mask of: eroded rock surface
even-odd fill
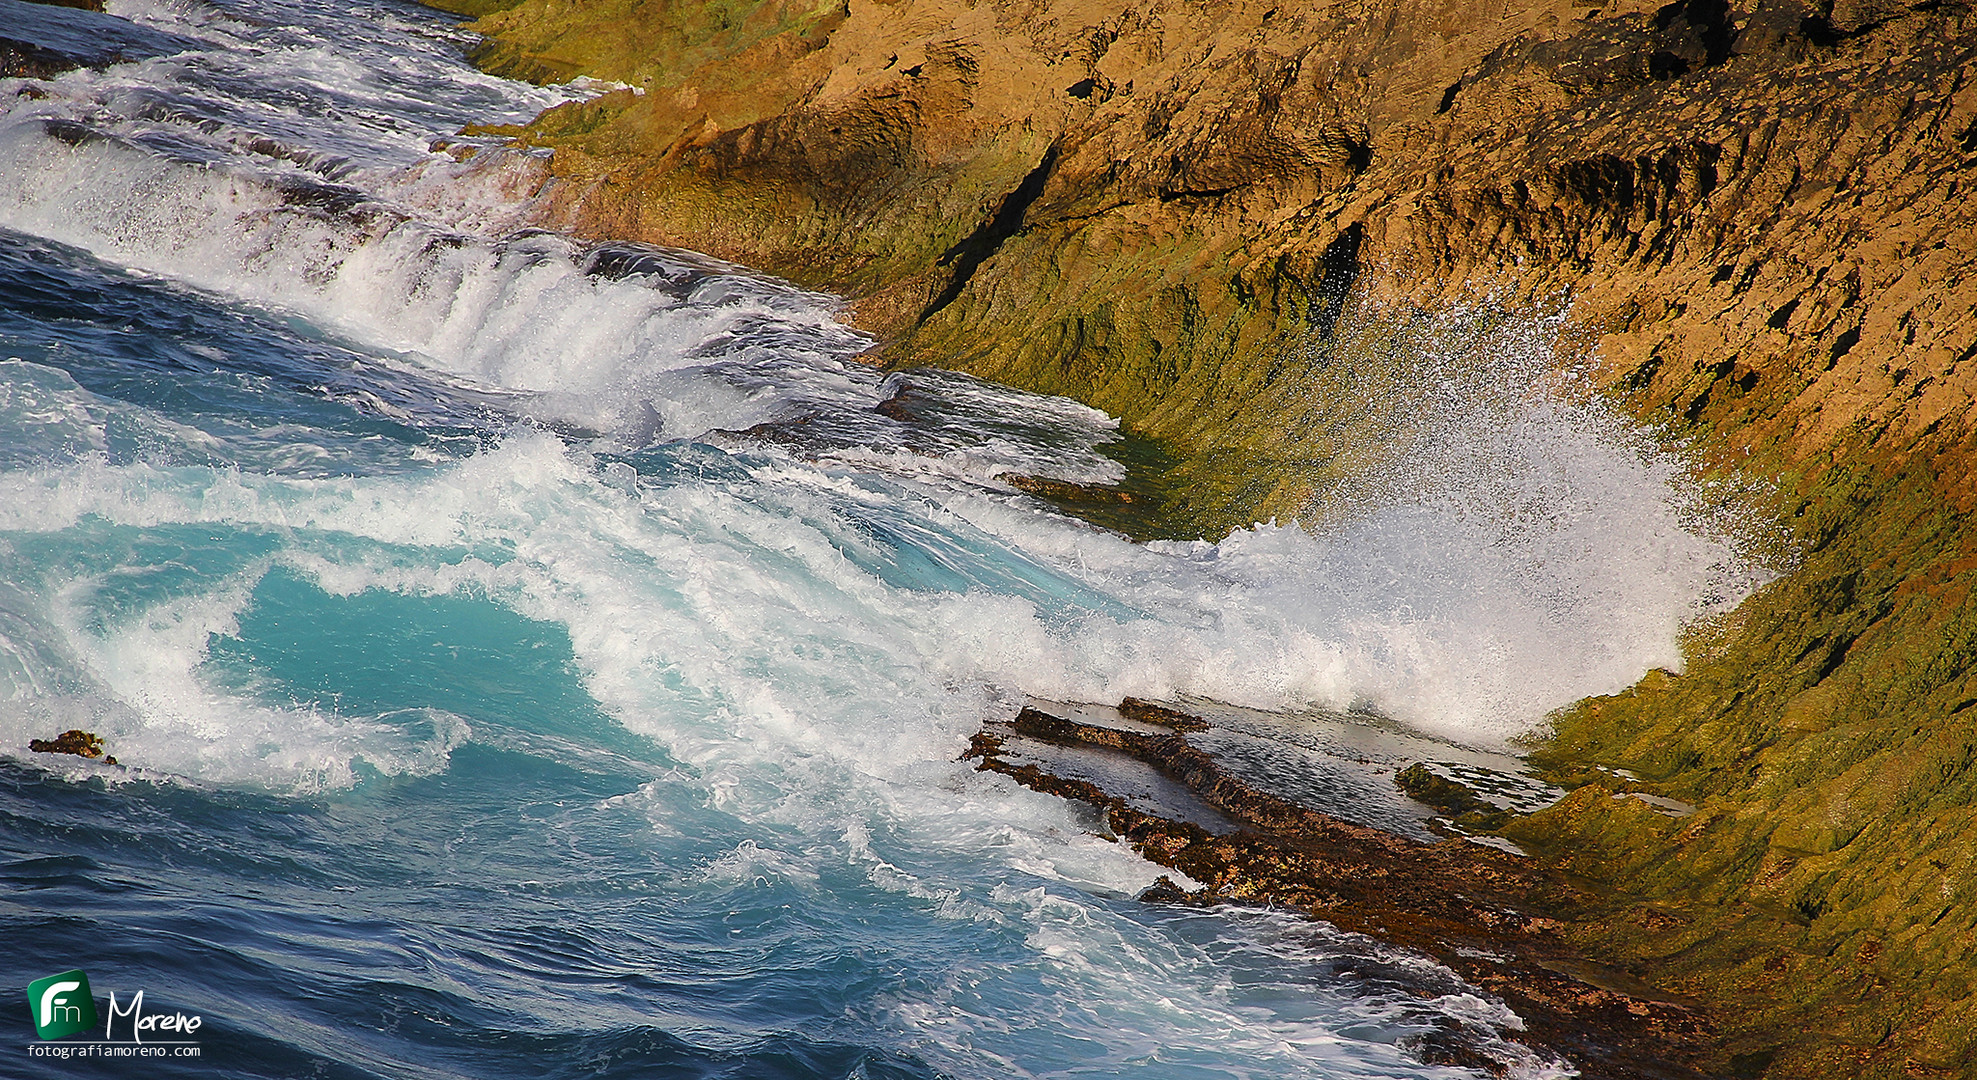
[[[1977,154],[1977,26],[1964,5],[1647,3],[1273,3],[1062,0],[1041,4],[920,1],[719,6],[536,2],[488,17],[491,67],[544,77],[583,71],[638,88],[548,113],[526,137],[556,147],[558,217],[583,233],[687,245],[849,293],[896,358],[935,358],[1028,387],[1077,395],[1194,454],[1241,468],[1196,470],[1191,512],[1222,524],[1302,508],[1322,489],[1326,408],[1297,403],[1312,339],[1335,330],[1352,287],[1423,301],[1475,294],[1575,297],[1573,346],[1601,359],[1601,376],[1688,423],[1764,404],[1766,433],[1821,447],[1862,420],[1912,436],[1966,409],[1977,218],[1964,194]]]

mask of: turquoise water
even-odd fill
[[[1427,960],[1267,911],[1176,911],[1135,900],[1157,869],[1089,831],[1083,812],[955,761],[981,722],[1011,716],[1029,693],[1073,701],[1190,694],[1265,709],[1360,706],[1444,738],[1495,746],[1563,703],[1679,661],[1675,632],[1722,591],[1730,549],[1694,528],[1661,463],[1590,410],[1523,398],[1450,425],[1419,485],[1325,533],[1265,525],[1216,542],[1138,544],[1057,514],[997,479],[1009,471],[1091,483],[1118,479],[1109,416],[935,370],[886,375],[855,359],[871,343],[834,320],[834,300],[686,252],[578,242],[527,228],[540,162],[493,149],[463,164],[426,144],[468,122],[516,118],[597,89],[519,87],[472,72],[445,17],[408,4],[141,2],[110,10],[193,44],[181,53],[0,88],[0,871],[0,915],[16,984],[82,967],[99,999],[144,990],[148,1009],[200,1015],[199,1057],[146,1060],[159,1076],[1422,1077],[1466,1074],[1422,1063],[1423,1037],[1458,1037],[1532,1077],[1565,1067],[1513,1042],[1515,1015]],[[26,1056],[33,1031],[18,1011],[0,1074],[130,1075],[131,1062]],[[29,753],[25,744],[75,726],[101,733],[119,765]],[[911,416],[877,407],[906,389]]]

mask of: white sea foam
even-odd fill
[[[92,411],[90,398],[68,373],[14,358],[0,360],[0,466],[15,468],[53,461],[72,460],[87,453],[101,453],[108,447],[104,421]]]
[[[500,448],[432,473],[393,478],[296,481],[241,473],[110,466],[92,457],[62,469],[0,475],[0,528],[47,533],[91,516],[135,526],[197,521],[288,535],[281,558],[332,591],[484,592],[530,617],[567,625],[594,694],[630,727],[659,738],[696,765],[826,752],[880,778],[916,762],[940,761],[1020,691],[1079,701],[1189,694],[1266,708],[1371,703],[1418,726],[1472,743],[1499,743],[1581,695],[1619,689],[1649,666],[1679,664],[1674,634],[1730,555],[1723,543],[1680,530],[1678,506],[1639,491],[1641,459],[1566,440],[1591,478],[1574,491],[1618,505],[1593,528],[1569,516],[1506,543],[1499,523],[1458,502],[1393,508],[1315,535],[1290,526],[1259,526],[1214,543],[1136,545],[1005,496],[923,488],[920,526],[930,538],[993,536],[1000,545],[963,544],[987,565],[1063,583],[1064,607],[982,589],[956,592],[891,584],[846,556],[872,539],[851,526],[843,487],[830,473],[778,464],[760,489],[683,482],[625,491],[582,453],[545,434],[515,433]],[[391,552],[423,548],[498,553],[431,563]],[[354,549],[334,537],[358,537],[379,546]]]
[[[784,287],[712,282],[688,304],[634,281],[615,281],[584,274],[578,246],[543,233],[500,243],[456,236],[384,207],[352,217],[285,201],[281,192],[247,177],[212,171],[107,140],[71,146],[46,136],[37,123],[14,122],[0,131],[0,224],[93,251],[102,258],[273,308],[300,313],[323,326],[471,382],[535,394],[537,414],[609,431],[635,429],[648,414],[668,434],[694,435],[716,427],[744,428],[778,416],[784,395],[773,387],[745,389],[720,380],[691,378],[701,346],[753,320],[801,320],[828,334],[829,303]],[[839,330],[835,339],[849,344],[857,339]]]
[[[535,172],[526,155],[491,153],[466,165],[422,149],[437,115],[408,94],[435,79],[457,96],[480,85],[455,61],[376,66],[367,28],[352,46],[312,24],[253,30],[207,7],[133,6],[131,14],[214,44],[215,49],[92,73],[71,73],[31,95],[0,101],[0,225],[84,249],[106,261],[301,319],[391,357],[385,362],[502,392],[510,406],[537,419],[597,432],[627,452],[661,439],[716,437],[781,424],[808,440],[801,452],[861,467],[989,482],[1010,471],[1095,483],[1118,479],[1119,467],[1091,449],[1114,435],[1116,422],[1075,402],[1012,396],[993,386],[930,374],[939,418],[905,434],[873,409],[902,386],[854,359],[871,341],[834,321],[836,301],[699,256],[612,244],[596,250],[549,233],[507,231],[520,219]],[[293,102],[326,95],[346,114],[340,126]],[[1028,439],[999,428],[999,420],[1020,410]]]
[[[92,575],[62,581],[48,610],[9,613],[17,634],[7,636],[10,664],[0,664],[0,741],[16,747],[55,731],[80,728],[99,734],[126,764],[121,772],[81,761],[42,758],[40,763],[117,780],[147,778],[258,788],[291,794],[309,794],[350,787],[364,775],[426,775],[444,769],[449,752],[471,735],[465,720],[438,710],[417,709],[372,716],[342,716],[308,703],[284,707],[217,688],[201,669],[210,639],[234,630],[234,619],[257,572],[237,576],[232,590],[184,597],[146,608],[135,617],[100,627],[88,595],[104,582]]]

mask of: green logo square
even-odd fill
[[[43,1040],[59,1039],[92,1028],[97,1022],[97,1015],[87,976],[80,970],[74,970],[37,980],[29,984],[27,991],[29,1005],[37,1034]]]

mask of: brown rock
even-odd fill
[[[1178,731],[1205,730],[1208,726],[1201,716],[1129,696],[1122,699],[1116,710],[1126,718],[1146,723],[1160,724]]]
[[[555,149],[552,217],[582,234],[689,246],[848,293],[893,360],[939,363],[1095,403],[1193,456],[1191,508],[1210,531],[1265,515],[1306,513],[1325,486],[1324,433],[1343,422],[1310,366],[1357,296],[1404,301],[1572,299],[1571,355],[1598,357],[1597,380],[1685,423],[1708,422],[1725,432],[1724,454],[1782,436],[1804,455],[1864,423],[1898,443],[1968,416],[1977,369],[1967,354],[1977,297],[1977,174],[1977,21],[1963,5],[1803,7],[1795,0],[1582,3],[1528,0],[1482,10],[1466,0],[1289,5],[1263,0],[1016,0],[744,5],[732,19],[688,4],[620,21],[614,5],[530,2],[485,19],[494,67],[520,72],[585,71],[643,88],[547,113],[523,138]]]
[[[52,740],[30,739],[29,748],[32,752],[67,754],[90,758],[102,758],[104,754],[102,739],[96,734],[79,729],[72,729],[62,733]],[[106,759],[108,763],[115,764],[114,758]]]
[[[1003,473],[996,478],[1020,491],[1048,498],[1059,504],[1098,502],[1132,503],[1135,497],[1129,492],[1108,486],[1084,484],[1059,479],[1015,473]]]

